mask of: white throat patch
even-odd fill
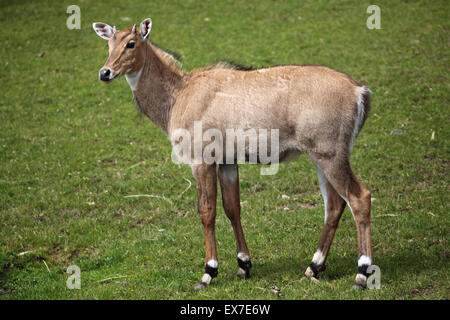
[[[125,74],[125,77],[127,81],[130,86],[131,90],[134,91],[136,90],[139,82],[142,71],[142,69],[138,71],[133,73]]]

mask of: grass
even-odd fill
[[[0,117],[0,299],[449,299],[449,218],[448,213],[449,133],[449,10],[447,1],[378,1],[381,11],[381,30],[366,29],[368,1],[260,1],[256,3],[248,1],[81,1],[81,30],[66,29],[66,8],[73,2],[28,1],[0,2],[0,62]],[[170,145],[163,133],[146,119],[138,117],[127,82],[122,79],[108,86],[98,82],[98,71],[108,56],[105,42],[96,36],[91,27],[92,21],[103,21],[122,29],[147,17],[153,18],[152,40],[163,46],[180,52],[184,56],[183,69],[188,70],[226,59],[257,67],[281,64],[322,64],[347,73],[367,84],[373,91],[372,111],[351,155],[354,171],[372,192],[372,228],[374,263],[381,268],[381,290],[352,291],[357,259],[356,227],[347,208],[342,219],[321,282],[318,286],[301,278],[316,248],[323,223],[323,205],[314,168],[305,156],[282,168],[276,176],[260,176],[258,166],[244,165],[241,169],[241,199],[243,203],[243,224],[253,261],[252,278],[247,281],[238,281],[233,232],[219,201],[217,227],[220,271],[212,286],[197,293],[192,288],[202,275],[204,254],[203,230],[196,209],[196,193],[190,169],[171,163]],[[81,268],[82,290],[69,290],[66,286],[68,266],[74,264]],[[284,295],[278,298],[269,289],[276,284]],[[153,194],[155,198],[125,198],[135,194]],[[402,134],[392,135],[391,130],[401,130]]]

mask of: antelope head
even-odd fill
[[[96,33],[103,39],[108,40],[109,56],[106,62],[99,72],[99,79],[105,82],[109,82],[121,76],[134,73],[142,69],[144,64],[146,43],[148,41],[152,23],[151,19],[147,17],[140,25],[140,29],[136,29],[136,25],[117,32],[115,27],[112,27],[105,23],[93,23],[93,27]]]

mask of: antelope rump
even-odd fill
[[[370,228],[371,192],[355,177],[350,165],[350,154],[354,143],[368,115],[371,91],[362,84],[346,74],[322,66],[308,65],[293,65],[277,66],[252,70],[241,70],[220,64],[188,72],[182,71],[175,58],[150,42],[151,19],[145,19],[138,28],[134,26],[119,31],[105,23],[94,23],[93,28],[98,35],[109,42],[109,57],[99,73],[100,80],[108,82],[125,75],[139,109],[164,131],[175,148],[180,141],[172,137],[176,130],[183,129],[194,135],[194,122],[201,122],[204,130],[215,129],[224,134],[227,129],[277,129],[279,133],[278,152],[280,162],[305,152],[315,165],[325,206],[325,222],[317,249],[304,275],[316,283],[319,272],[325,271],[325,263],[341,216],[346,206],[350,207],[357,229],[358,251],[358,270],[355,281],[357,288],[366,288],[368,275],[367,269],[372,263]],[[250,277],[251,261],[240,219],[241,209],[240,204],[238,162],[218,161],[214,163],[190,163],[195,179],[198,197],[198,210],[205,234],[205,272],[195,288],[200,289],[209,285],[218,274],[218,263],[215,234],[217,179],[220,183],[224,210],[232,225],[237,244],[238,277],[245,279]],[[246,156],[251,156],[247,149]]]

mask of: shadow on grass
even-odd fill
[[[398,250],[398,255],[392,256],[380,256],[374,255],[374,259],[375,265],[379,266],[381,271],[382,277],[387,280],[403,279],[415,274],[429,273],[445,270],[446,259],[436,262],[437,257],[432,254],[424,254],[418,250]],[[289,276],[301,278],[310,262],[305,259],[300,260],[296,257],[288,257],[284,256],[270,260],[261,260],[253,263],[252,274],[253,277],[272,281]],[[327,281],[356,276],[357,272],[357,260],[351,256],[339,256],[331,254],[326,265],[326,270],[319,275],[319,279]]]

